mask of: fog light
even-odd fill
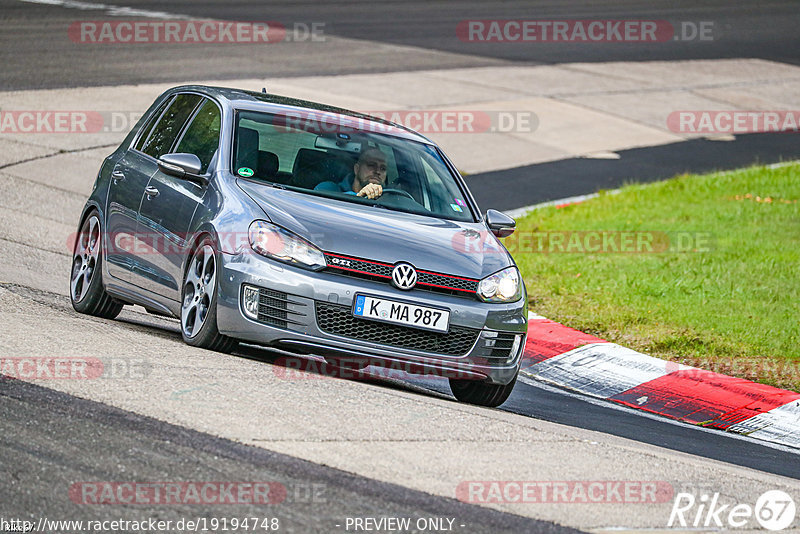
[[[252,286],[245,285],[243,288],[243,308],[246,315],[253,319],[258,319],[259,297],[259,289]]]
[[[481,334],[481,336],[484,340],[484,347],[491,348],[495,347],[498,335],[498,332],[489,330],[484,330]]]
[[[509,361],[514,361],[516,358],[520,349],[521,344],[524,337],[525,336],[521,334],[515,336],[509,355]]]

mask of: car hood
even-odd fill
[[[239,179],[239,187],[262,208],[270,221],[306,239],[324,251],[392,264],[402,261],[409,262],[418,269],[479,279],[512,265],[513,261],[507,251],[482,223],[462,222],[406,213],[343,201],[262,185]]]

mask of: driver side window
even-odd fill
[[[220,111],[216,104],[206,98],[184,133],[174,152],[195,154],[201,161],[201,174],[205,174],[212,159],[219,145],[221,117]]]

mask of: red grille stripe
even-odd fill
[[[473,294],[475,293],[475,291],[467,289],[463,289],[449,286],[445,286],[434,284],[419,282],[417,282],[417,285],[421,285],[428,286],[437,287],[446,289],[451,290],[461,291]]]
[[[371,264],[389,268],[394,268],[392,264],[368,260],[350,256],[325,252],[324,255],[359,262]],[[422,273],[427,275],[466,281],[476,283],[480,280],[417,269],[417,273]],[[392,277],[384,275],[378,273],[349,268],[334,264],[329,264],[328,267],[387,279]],[[477,290],[465,289],[451,286],[422,282],[417,281],[417,285],[459,291],[471,294],[475,294]]]
[[[327,267],[338,269],[354,272],[356,272],[368,275],[373,276],[384,278],[392,278],[389,276],[383,275],[376,273],[349,268],[344,267],[336,265],[330,265]]]

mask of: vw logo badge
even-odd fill
[[[407,290],[411,289],[417,284],[417,273],[413,266],[407,263],[399,263],[394,268],[392,272],[392,280],[395,286],[400,289]]]

